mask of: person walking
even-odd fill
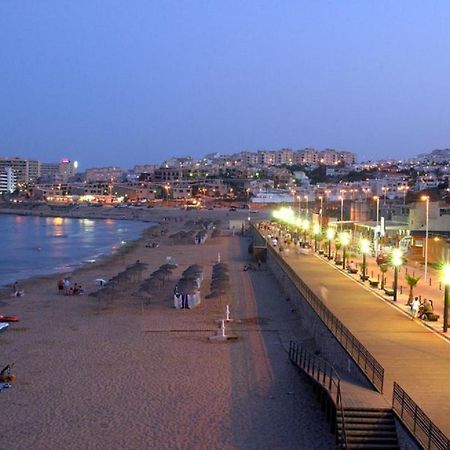
[[[417,316],[420,306],[420,302],[417,296],[415,298],[411,304],[411,320],[414,320]]]

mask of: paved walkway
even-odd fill
[[[373,355],[385,369],[384,397],[391,405],[393,384],[395,380],[445,434],[450,437],[450,422],[448,418],[450,414],[450,343],[440,335],[431,331],[418,320],[411,320],[409,315],[399,309],[389,300],[384,299],[325,260],[315,255],[297,255],[291,252],[283,257],[318,296],[322,292],[328,293],[322,299],[329,308],[349,329]]]

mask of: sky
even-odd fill
[[[211,0],[207,1],[135,0],[0,0],[0,156],[19,156],[54,163],[64,156],[78,160],[81,168],[112,166],[131,168],[136,164],[159,163],[172,156],[190,155],[197,158],[209,153],[229,154],[245,150],[315,147],[354,151],[362,161],[386,158],[404,159],[433,149],[450,147],[450,1],[391,1]]]

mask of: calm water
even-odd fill
[[[10,284],[14,281],[38,275],[71,271],[84,262],[94,261],[103,255],[112,253],[126,242],[140,236],[141,232],[152,224],[132,221],[100,220],[65,218],[28,217],[20,216],[0,215],[0,285]]]

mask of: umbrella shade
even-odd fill
[[[176,292],[180,293],[181,294],[193,294],[198,291],[198,288],[196,283],[191,280],[186,279],[182,278],[178,283],[176,287]]]

